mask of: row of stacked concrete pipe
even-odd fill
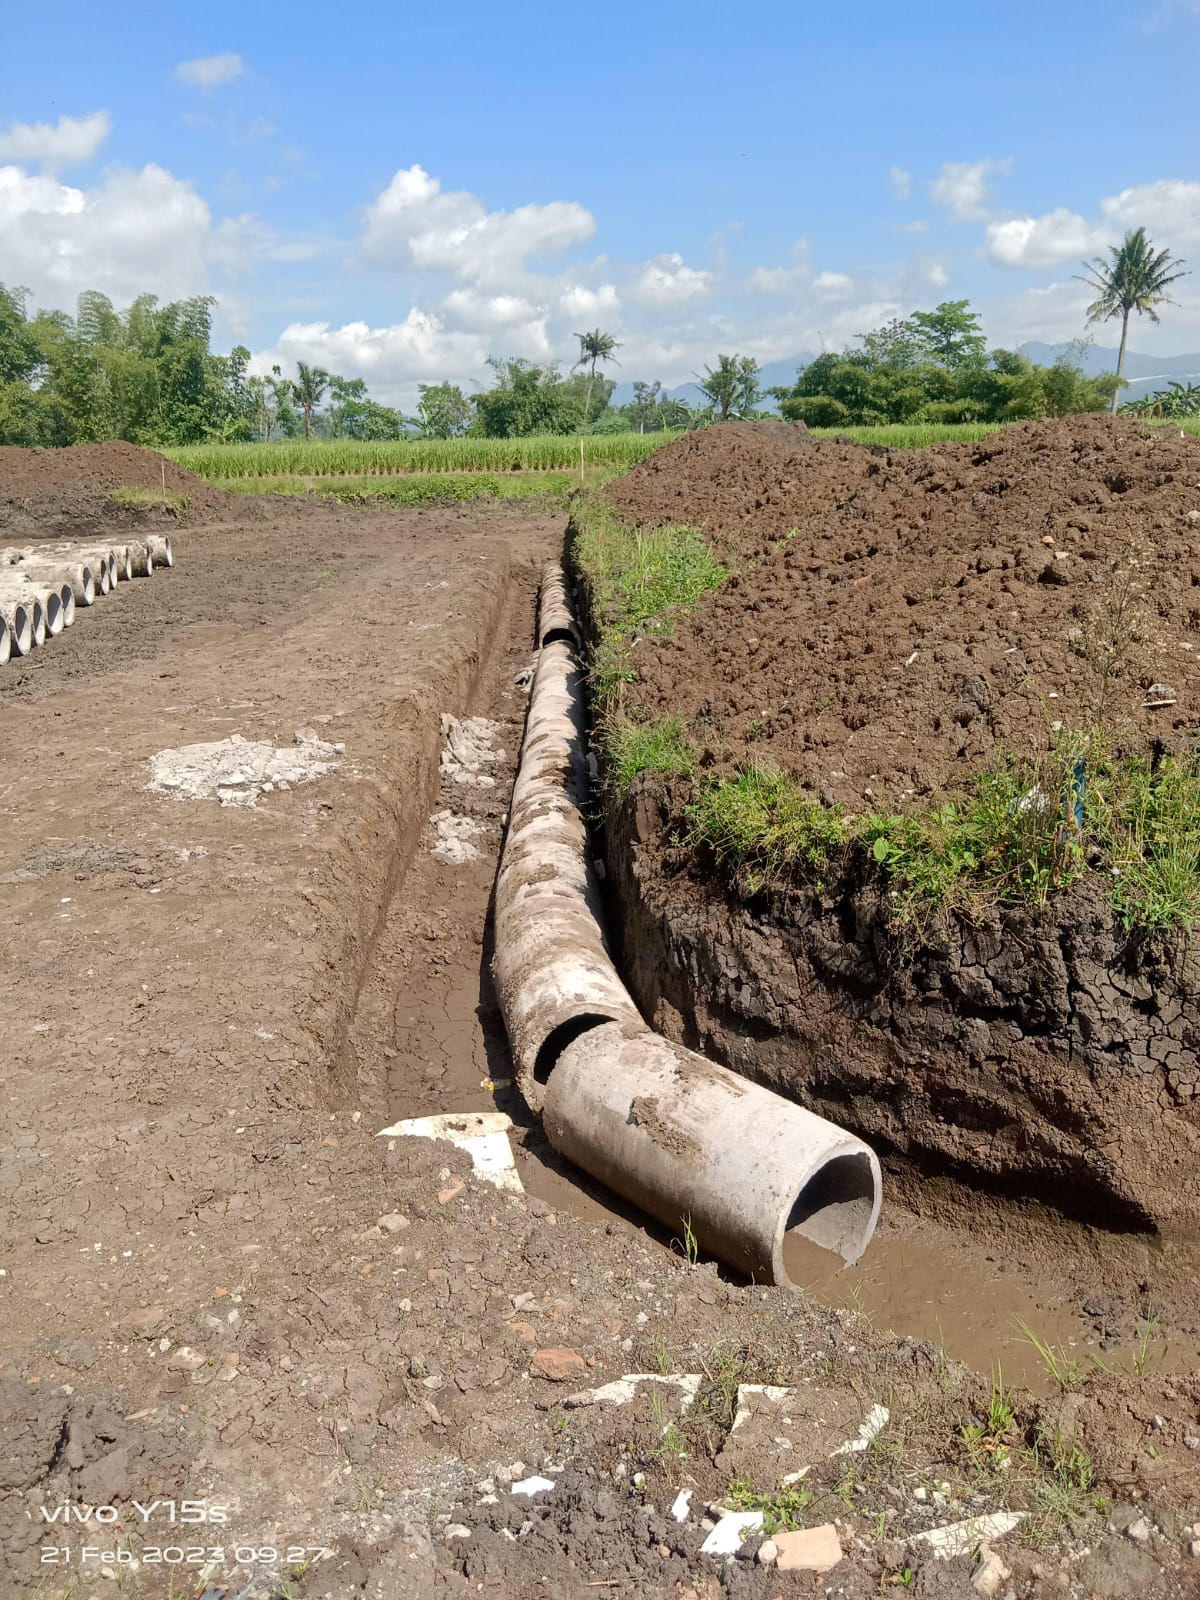
[[[126,543],[102,541],[43,542],[26,546],[0,548],[0,667],[15,657],[24,657],[73,624],[77,607],[88,607],[114,590],[120,581],[151,576],[156,569],[173,565],[172,543],[167,534],[154,534]]]

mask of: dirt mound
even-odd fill
[[[836,499],[847,483],[858,480],[868,452],[840,441],[816,440],[802,424],[769,422],[724,424],[689,433],[654,454],[607,488],[606,498],[622,516],[641,525],[688,522],[701,526],[708,535],[770,529],[782,523],[790,528],[786,507],[807,505],[814,495],[824,500]]]
[[[1122,420],[1087,416],[1012,426],[980,442],[889,454],[797,434],[794,446],[748,426],[716,428],[669,446],[608,491],[614,507],[641,522],[690,521],[723,535],[739,530],[735,576],[667,640],[638,647],[632,700],[651,712],[681,714],[707,765],[723,769],[757,756],[792,772],[824,799],[873,810],[953,786],[997,752],[1047,750],[1056,728],[1087,725],[1103,699],[1104,720],[1128,747],[1172,749],[1194,740],[1200,725],[1200,440]]]
[[[34,531],[48,527],[56,532],[97,522],[143,520],[154,513],[153,505],[113,502],[113,492],[127,488],[162,493],[172,515],[202,513],[208,517],[220,515],[230,503],[228,496],[154,451],[119,440],[57,449],[32,449],[0,445],[0,530]]]

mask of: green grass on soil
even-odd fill
[[[542,500],[564,506],[568,495],[579,486],[578,473],[547,471],[511,474],[426,472],[389,476],[318,476],[288,475],[218,480],[220,488],[241,493],[300,497],[310,494],[337,499],[344,503],[384,502],[394,505],[414,505],[451,500],[459,501],[480,498]],[[588,473],[592,485],[610,475],[602,471]]]
[[[694,528],[634,530],[593,498],[576,506],[573,555],[590,586],[597,632],[590,673],[605,783],[619,796],[643,771],[683,780],[691,791],[682,804],[676,836],[750,891],[799,883],[821,883],[847,872],[878,876],[888,895],[894,922],[920,924],[943,908],[978,912],[989,904],[1044,903],[1052,893],[1092,873],[1128,930],[1188,930],[1200,924],[1200,757],[1130,758],[1113,755],[1100,729],[1060,734],[1054,747],[1039,758],[1004,758],[973,776],[961,791],[898,813],[851,814],[819,802],[788,774],[762,762],[749,763],[733,777],[702,777],[679,717],[648,719],[632,700],[633,650],[639,637],[669,634],[678,618],[729,575]]]

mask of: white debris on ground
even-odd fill
[[[263,741],[249,741],[237,733],[223,740],[164,750],[150,757],[151,778],[147,790],[188,799],[217,799],[221,804],[255,808],[259,797],[319,778],[339,766],[346,746],[320,740],[310,729],[297,730],[291,747],[278,747]]]
[[[440,759],[440,771],[443,782],[487,788],[495,786],[495,779],[483,770],[487,766],[505,759],[505,751],[492,748],[492,743],[500,732],[500,725],[484,717],[473,717],[460,721],[452,715],[443,713],[441,717],[441,727],[444,743]]]
[[[480,858],[481,851],[470,841],[484,830],[483,825],[470,817],[455,815],[447,809],[433,815],[430,820],[434,830],[435,838],[430,854],[437,860],[449,865],[460,865]]]

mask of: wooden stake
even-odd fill
[[[584,440],[581,434],[579,443],[580,453],[580,472],[581,486],[585,486],[585,471]]]

